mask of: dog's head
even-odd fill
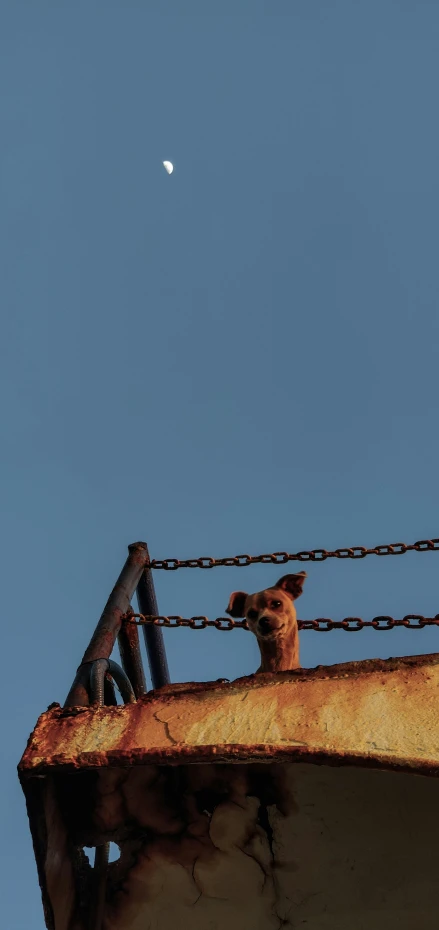
[[[245,618],[249,628],[262,642],[287,634],[296,622],[296,614],[294,602],[301,594],[306,576],[306,571],[296,574],[289,574],[282,577],[274,586],[263,591],[252,595],[240,591],[232,592],[226,612],[233,618]]]

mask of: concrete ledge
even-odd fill
[[[439,768],[439,653],[425,656],[358,662],[291,672],[253,676],[228,683],[193,683],[169,686],[132,705],[102,708],[95,707],[64,710],[57,706],[40,716],[19,767],[22,778],[49,772],[142,764],[266,760],[369,765],[438,775]]]

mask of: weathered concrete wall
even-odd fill
[[[439,786],[439,774],[439,655],[414,658],[360,663],[239,680],[235,683],[174,686],[127,707],[63,711],[56,707],[40,718],[19,769],[26,794],[48,923],[54,930],[88,930],[94,876],[82,849],[112,840],[120,846],[121,858],[109,866],[103,930],[297,930],[435,930],[439,924],[438,870]]]
[[[439,826],[439,783],[401,774],[289,764],[284,772],[292,807],[282,814],[275,805],[269,806],[267,820],[260,824],[260,799],[245,794],[245,777],[229,775],[230,793],[213,811],[198,815],[184,834],[174,837],[156,835],[140,849],[134,865],[126,871],[119,890],[116,881],[110,893],[106,916],[105,930],[173,930],[177,927],[193,930],[286,930],[303,926],[312,930],[391,930],[436,930],[439,920],[437,880],[439,855],[436,837]]]
[[[349,766],[336,767],[298,763],[243,765],[137,766],[72,776],[72,781],[62,784],[62,775],[45,777],[47,850],[43,872],[55,930],[89,930],[88,917],[92,900],[93,872],[80,855],[81,847],[111,839],[120,846],[121,858],[109,866],[103,930],[274,930],[303,928],[322,930],[437,930],[439,919],[438,873],[439,869],[439,779]]]

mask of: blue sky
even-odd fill
[[[439,6],[433,2],[318,0],[203,2],[151,2],[5,2],[0,13],[0,268],[2,319],[0,376],[3,603],[2,732],[2,914],[6,930],[41,930],[43,919],[25,810],[15,768],[37,716],[53,701],[63,701],[78,663],[132,541],[146,539],[154,557],[186,557],[379,543],[438,536],[438,166]],[[438,612],[437,554],[312,565],[298,612],[302,618]],[[277,580],[275,567],[156,573],[158,601],[163,613],[222,615],[232,589],[258,590]],[[257,647],[248,633],[175,632],[166,635],[172,680],[236,677],[257,668]],[[438,632],[301,634],[304,666],[370,657],[437,651]],[[171,178],[162,169],[163,158],[176,164]]]

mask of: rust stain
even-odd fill
[[[439,765],[439,716],[437,712],[439,676],[439,654],[428,656],[350,663],[328,667],[254,676],[229,683],[192,683],[170,686],[151,693],[134,704],[116,707],[65,709],[54,707],[40,717],[20,764],[21,776],[60,767],[72,769],[160,762],[176,765],[184,759],[194,761],[260,758],[325,761],[333,759],[337,764],[360,761],[380,766],[422,770],[435,774]]]

